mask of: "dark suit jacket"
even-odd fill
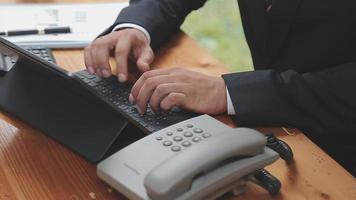
[[[299,128],[353,174],[356,174],[356,48],[356,0],[274,0],[272,10],[267,14],[265,10],[265,0],[239,0],[240,11],[247,40],[253,59],[255,71],[223,75],[234,105],[237,115],[231,117],[241,126],[290,126]],[[154,49],[159,47],[178,31],[187,14],[203,5],[206,0],[132,0],[129,7],[123,10],[120,14],[114,25],[106,31],[110,31],[116,24],[129,22],[137,24],[147,29],[152,38],[151,44]]]

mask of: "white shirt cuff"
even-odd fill
[[[227,107],[227,111],[228,115],[234,115],[236,114],[235,111],[230,95],[228,90],[226,86],[226,91]]]
[[[112,29],[112,32],[119,30],[117,29],[128,28],[133,28],[141,31],[142,32],[143,32],[147,39],[149,43],[151,42],[151,38],[150,35],[146,29],[141,26],[137,25],[138,24],[128,23],[121,23],[123,24],[119,24]]]

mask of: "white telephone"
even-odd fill
[[[266,146],[267,140],[265,136],[255,130],[246,128],[239,128],[233,129],[207,115],[203,115],[176,124],[154,133],[130,145],[98,164],[97,173],[100,178],[131,199],[138,200],[172,200],[214,199],[229,191],[233,191],[237,194],[243,192],[246,180],[262,181],[255,173],[278,159],[280,155]],[[281,188],[278,179],[277,188]]]

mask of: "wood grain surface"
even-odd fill
[[[91,164],[37,130],[0,110],[0,200],[25,199],[41,200],[54,199],[62,200],[101,199],[127,199],[97,178],[95,165]],[[294,133],[289,135],[281,128],[258,128],[263,132],[274,132],[291,146],[295,155],[295,162],[288,166],[284,161],[280,160],[266,168],[282,181],[282,192],[273,198],[265,191],[255,185],[249,184],[246,193],[238,197],[227,197],[223,199],[245,200],[250,199],[263,199],[314,200],[356,200],[356,183],[355,179],[302,133],[295,129],[288,131]],[[156,59],[153,66],[157,67],[169,67],[176,66],[185,67],[208,74],[218,76],[229,71],[222,63],[215,59],[204,49],[191,38],[183,33],[180,33],[165,47],[156,53]],[[82,50],[54,50],[58,65],[70,71],[76,71],[84,68]],[[10,3],[33,2],[103,2],[101,1],[69,0],[63,1],[37,0],[8,1],[4,0],[2,2]],[[227,116],[217,116],[218,119],[230,125],[235,126]]]

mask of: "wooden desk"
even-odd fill
[[[60,145],[29,125],[3,112],[0,112],[0,200],[17,199],[32,199],[36,200],[43,199],[75,200],[84,199],[126,199],[122,195],[114,191],[108,186],[97,178],[95,165],[89,163],[66,148]],[[267,169],[281,180],[283,186],[280,194],[273,198],[263,190],[251,184],[245,195],[238,197],[231,197],[231,199],[241,200],[248,199],[287,199],[291,200],[318,199],[326,200],[330,199],[341,200],[356,200],[356,183],[355,179],[304,135],[296,130],[294,135],[288,135],[280,128],[261,128],[263,132],[273,131],[293,148],[295,155],[295,163],[288,167],[281,159]],[[195,70],[210,74],[217,75],[228,72],[227,68],[211,56],[192,39],[181,32],[168,46],[156,54],[156,60],[154,66],[158,67],[171,66],[187,66]],[[81,50],[63,50],[53,52],[59,65],[71,71],[82,69],[84,65]],[[219,116],[218,119],[232,125],[226,116]],[[5,3],[14,1],[1,1]],[[32,1],[19,1],[23,3]],[[78,0],[76,2],[87,2]]]

